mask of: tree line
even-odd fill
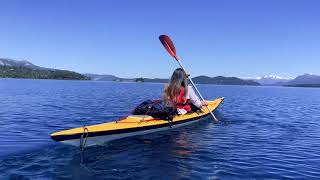
[[[0,77],[3,78],[18,78],[39,79],[50,79],[71,80],[90,80],[90,78],[81,74],[71,71],[64,70],[48,69],[32,69],[20,66],[16,67],[17,66],[0,66]]]

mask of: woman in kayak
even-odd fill
[[[187,75],[182,68],[179,68],[174,71],[170,80],[168,84],[165,86],[164,91],[164,101],[166,105],[176,107],[179,114],[185,114],[189,112],[193,112],[199,110],[202,106],[206,106],[207,104],[206,102],[202,101],[200,101],[199,97],[196,95],[192,87],[188,85],[188,79]]]

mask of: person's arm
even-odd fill
[[[193,86],[188,86],[188,97],[186,98],[190,98],[191,103],[192,103],[199,108],[203,107],[202,106],[202,102],[201,101],[194,91],[192,87]]]

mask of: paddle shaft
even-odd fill
[[[188,78],[190,81],[192,85],[196,91],[199,96],[200,96],[201,100],[205,101],[204,100],[204,99],[194,83],[190,77],[188,75]],[[218,122],[218,120],[213,113],[209,108],[210,107],[206,106],[211,115],[216,122]],[[180,66],[184,71],[186,74],[186,71],[184,67],[179,60],[175,57],[175,58],[179,64]]]

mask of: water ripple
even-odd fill
[[[124,139],[109,143],[104,146],[87,148],[82,154],[78,149],[52,142],[49,137],[50,133],[60,130],[81,126],[85,124],[93,124],[115,120],[130,113],[135,106],[145,99],[160,99],[164,84],[146,84],[79,81],[20,80],[10,79],[0,79],[0,127],[4,130],[0,132],[0,179],[143,179],[317,179],[320,175],[320,124],[319,120],[320,96],[318,89],[300,88],[267,87],[225,86],[201,85],[199,87],[205,97],[209,99],[225,96],[226,100],[216,113],[221,122],[217,124],[212,123],[210,118],[200,123],[187,127],[160,133]]]

